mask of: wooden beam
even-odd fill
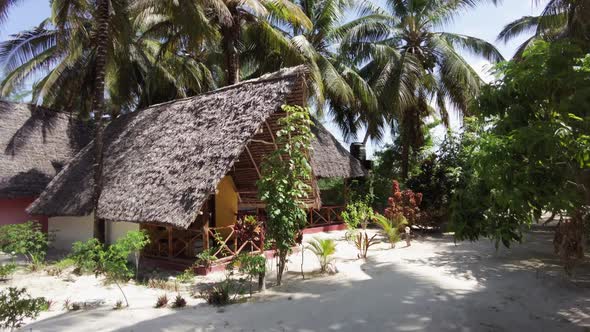
[[[246,150],[249,157],[254,166],[259,178],[262,178],[261,173],[252,155],[248,146],[246,146]]]

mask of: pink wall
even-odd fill
[[[19,198],[17,199],[0,199],[0,225],[4,225],[14,223],[21,223],[30,220],[37,220],[41,222],[44,231],[47,231],[47,217],[39,216],[34,217],[27,214],[25,210],[36,198]]]

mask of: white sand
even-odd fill
[[[122,310],[112,310],[113,303],[122,298],[116,286],[102,286],[101,281],[91,276],[76,277],[74,282],[67,282],[41,273],[16,275],[12,281],[0,287],[11,285],[27,287],[30,293],[57,301],[50,312],[43,313],[36,321],[26,326],[25,331],[299,331],[542,331],[584,331],[584,327],[590,327],[590,268],[588,264],[581,266],[573,279],[566,278],[552,252],[551,233],[536,231],[528,235],[526,243],[511,250],[502,249],[497,252],[489,241],[454,244],[451,236],[419,239],[408,248],[401,242],[395,250],[383,243],[370,250],[368,260],[358,260],[356,248],[342,240],[343,232],[317,234],[305,237],[329,237],[339,240],[335,263],[338,273],[327,276],[309,276],[303,281],[300,274],[301,254],[292,255],[284,286],[272,288],[245,303],[218,308],[207,305],[203,300],[190,297],[190,290],[181,290],[189,305],[183,309],[153,309],[156,298],[166,292],[171,300],[177,293],[128,284],[124,288],[131,306]],[[96,309],[68,312],[61,309],[65,299],[73,301],[103,300],[104,304]],[[306,251],[304,269],[308,274],[320,267],[312,253]],[[204,278],[198,278],[199,282],[218,280],[224,275],[215,274]]]

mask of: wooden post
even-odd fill
[[[209,247],[209,201],[208,201],[204,203],[203,212],[202,210],[203,226],[202,230],[203,242],[203,249],[208,251]]]
[[[168,257],[171,258],[173,257],[173,252],[172,254],[173,249],[172,236],[172,227],[168,226],[166,227],[168,234]]]
[[[344,206],[348,206],[349,196],[348,180],[347,178],[343,178],[344,190],[343,189],[344,201]]]

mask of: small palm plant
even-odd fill
[[[374,215],[374,219],[377,224],[381,229],[382,233],[387,237],[387,239],[391,246],[391,248],[395,248],[395,243],[401,240],[400,229],[408,224],[407,220],[402,216],[399,217],[401,218],[389,219],[379,214]]]
[[[330,239],[319,239],[315,238],[311,240],[306,248],[316,255],[320,263],[320,272],[325,273],[333,260],[332,256],[336,251],[336,244],[334,240]]]

